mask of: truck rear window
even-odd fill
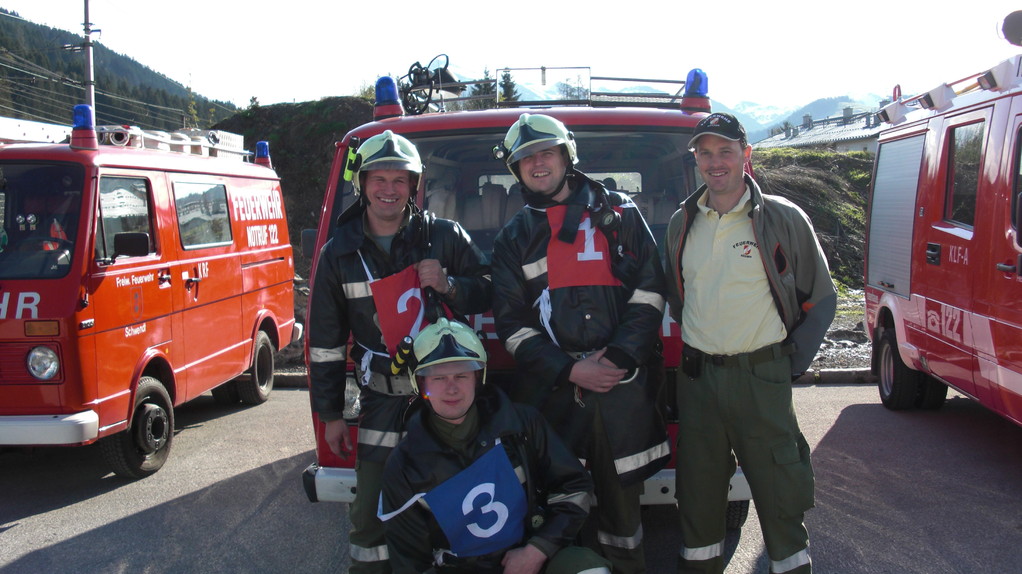
[[[416,144],[424,164],[424,175],[419,187],[420,199],[425,208],[438,216],[460,222],[484,252],[489,255],[496,232],[524,205],[517,182],[504,163],[492,157],[492,148],[503,139],[505,129],[493,132],[465,134],[403,134]],[[579,169],[597,180],[604,181],[615,189],[628,193],[641,211],[657,240],[663,236],[668,222],[680,203],[698,187],[693,155],[687,150],[689,134],[678,131],[627,131],[618,129],[605,131],[589,130],[573,130],[578,142]],[[340,181],[332,215],[334,222],[342,209],[354,201],[351,183]]]

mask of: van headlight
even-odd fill
[[[60,369],[60,362],[57,353],[49,347],[43,346],[33,348],[28,354],[27,359],[27,367],[30,374],[37,379],[45,381],[53,379],[58,373]]]

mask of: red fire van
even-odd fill
[[[293,261],[279,179],[270,165],[267,145],[261,141],[254,162],[248,161],[239,136],[223,132],[146,132],[130,126],[94,127],[89,106],[78,106],[69,143],[0,145],[0,446],[81,445],[99,441],[104,456],[116,474],[137,479],[155,473],[167,459],[174,436],[174,407],[212,390],[218,401],[256,404],[265,401],[272,388],[275,351],[300,337],[302,329],[293,316]]]
[[[497,109],[471,110],[478,97],[451,98],[455,91],[465,92],[465,86],[444,85],[446,67],[432,65],[410,71],[409,80],[416,83],[400,98],[393,79],[383,77],[377,85],[376,121],[357,127],[337,143],[318,229],[303,234],[303,249],[310,258],[323,247],[340,212],[355,200],[351,183],[345,176],[350,151],[359,142],[388,129],[415,142],[426,168],[416,197],[423,207],[441,217],[459,221],[482,251],[489,255],[496,232],[523,206],[517,183],[502,161],[493,159],[492,150],[527,107],[557,118],[567,125],[578,142],[580,169],[614,189],[627,193],[638,207],[657,240],[663,239],[668,221],[680,203],[700,185],[688,142],[694,126],[711,111],[703,71],[692,70],[685,81],[590,77],[588,68],[551,68],[500,70],[497,77],[512,73],[522,94],[518,101],[500,100],[494,91],[489,91]],[[343,460],[333,455],[322,438],[323,425],[317,421],[317,461],[304,473],[306,491],[312,501],[352,501],[356,489],[353,457]],[[666,313],[662,326],[664,394],[661,404],[672,436],[678,431],[673,412],[674,377],[682,354],[679,328]],[[514,371],[513,359],[497,338],[491,313],[469,317],[471,327],[484,334],[488,357],[488,379],[502,385]],[[669,467],[646,481],[643,504],[675,504],[673,459]],[[740,469],[732,479],[728,525],[741,526],[748,512],[751,493]],[[353,376],[349,376],[350,423],[358,420],[358,388]],[[646,90],[602,91],[597,86],[621,87],[622,83],[645,85]],[[663,91],[648,88],[655,83],[674,85]]]
[[[950,386],[1017,424],[1022,424],[1022,149],[1022,55],[983,71],[903,101],[896,92],[895,101],[881,111],[881,118],[893,125],[880,134],[870,199],[865,270],[867,332],[873,341],[873,368],[879,379],[879,391],[883,404],[890,409],[936,409],[943,405]]]

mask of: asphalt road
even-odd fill
[[[94,447],[0,451],[0,574],[54,572],[343,572],[347,565],[345,505],[307,502],[299,475],[313,458],[307,393],[302,389],[278,388],[266,405],[225,409],[206,396],[178,410],[178,428],[171,457],[164,469],[147,479],[130,483],[107,473]],[[837,574],[1018,572],[1022,559],[1022,448],[1022,430],[957,394],[938,412],[891,413],[882,407],[871,384],[797,385],[795,396],[800,422],[812,448],[817,479],[817,507],[806,515],[816,572]],[[654,507],[643,511],[649,572],[673,572],[679,537],[672,509]],[[728,536],[729,574],[766,573],[767,563],[754,509],[745,528]]]

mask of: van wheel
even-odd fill
[[[220,405],[233,405],[237,403],[241,400],[236,381],[232,380],[225,383],[211,390],[212,395],[216,403]]]
[[[948,386],[930,376],[926,376],[920,383],[919,394],[915,406],[921,409],[928,410],[936,410],[942,407],[947,397]]]
[[[126,478],[139,479],[152,475],[162,467],[170,453],[174,431],[174,419],[173,404],[168,393],[160,381],[152,377],[144,376],[140,381],[135,394],[134,410],[129,428],[125,431],[103,438],[99,443],[102,455],[115,474]]]
[[[880,397],[884,406],[891,410],[902,410],[914,407],[919,396],[920,385],[924,383],[925,374],[910,368],[902,361],[897,349],[897,341],[894,329],[885,329],[879,342],[878,350],[879,358],[879,380],[878,384]]]
[[[736,530],[741,529],[747,520],[750,508],[750,500],[736,500],[728,502],[726,513],[726,528],[729,530]]]
[[[242,402],[253,405],[265,402],[273,389],[275,350],[269,336],[263,331],[259,331],[255,340],[253,359],[248,378],[239,379],[235,382],[239,396]]]

